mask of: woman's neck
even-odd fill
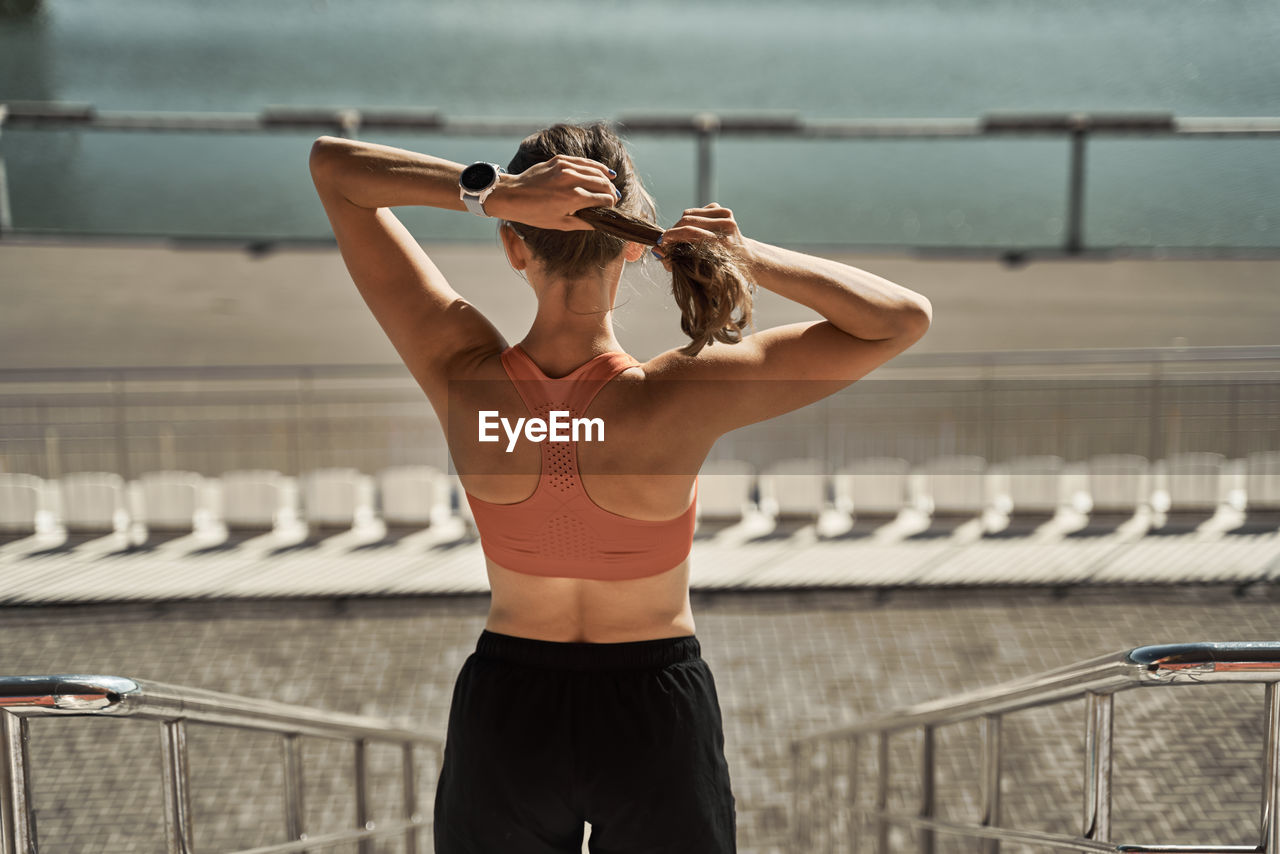
[[[549,288],[538,289],[538,310],[533,323],[521,343],[522,348],[546,368],[553,371],[561,369],[571,370],[605,352],[615,352],[623,349],[613,330],[610,298],[615,295],[617,286],[600,281],[596,287],[587,287],[587,282],[557,283]]]
[[[535,325],[519,344],[546,372],[564,375],[603,353],[625,351],[614,335],[611,327],[592,331],[582,331],[570,332],[562,328],[551,334],[541,334]]]

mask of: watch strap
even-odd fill
[[[489,216],[483,207],[489,196],[498,185],[501,175],[506,174],[506,170],[497,164],[487,163],[495,169],[495,178],[492,184],[478,192],[469,191],[464,187],[460,187],[460,197],[467,209],[479,216]]]

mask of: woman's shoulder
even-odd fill
[[[500,379],[506,376],[503,360],[504,354],[514,350],[512,345],[498,346],[489,345],[460,354],[449,367],[449,380],[469,380]]]
[[[690,355],[681,347],[675,347],[657,354],[646,361],[639,362],[647,378],[655,380],[704,380],[721,378],[734,371],[740,372],[749,365],[750,359],[743,359],[748,349],[740,344],[722,344],[703,347],[697,354]]]

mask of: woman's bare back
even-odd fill
[[[606,511],[635,519],[664,520],[679,517],[693,500],[694,480],[707,451],[666,427],[660,385],[641,365],[626,369],[601,388],[584,415],[604,421],[604,441],[578,442],[577,451],[580,483],[591,500]],[[542,577],[511,571],[486,558],[492,601],[486,628],[501,633],[553,641],[620,642],[694,634],[694,624],[689,598],[689,560],[660,574],[639,579],[602,581],[586,579]],[[509,453],[506,442],[479,442],[479,411],[495,410],[511,421],[529,414],[496,353],[477,362],[467,374],[451,384],[449,446],[460,478],[467,491],[480,500],[502,504],[517,503],[532,495],[538,484],[541,450],[537,443],[518,439]]]

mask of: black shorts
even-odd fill
[[[453,693],[443,763],[434,802],[435,854],[581,854],[585,822],[592,824],[588,847],[593,854],[725,854],[736,851],[736,812],[723,745],[722,720],[714,681],[695,635],[622,643],[563,643],[515,637],[484,630],[458,676]]]

